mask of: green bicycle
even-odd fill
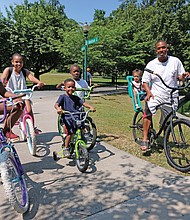
[[[89,163],[89,154],[87,149],[88,147],[85,139],[83,130],[85,125],[86,120],[88,116],[89,112],[91,112],[91,110],[89,110],[85,112],[75,112],[63,111],[63,114],[69,114],[74,121],[75,121],[77,126],[77,130],[75,134],[74,134],[70,143],[69,146],[70,155],[69,158],[74,159],[76,162],[77,167],[80,172],[84,172],[88,169]],[[62,145],[62,150],[59,152],[58,153],[54,151],[53,154],[53,158],[56,162],[58,159],[60,155],[61,159],[65,157],[63,148],[65,145],[65,135],[63,132],[63,126],[59,127],[60,130],[59,133],[62,133],[63,144]],[[76,115],[79,117],[77,119],[73,116]],[[59,116],[59,123],[61,120],[61,116]]]
[[[84,128],[82,132],[83,134],[83,138],[87,146],[87,150],[89,151],[93,149],[96,143],[97,135],[97,129],[95,124],[93,120],[90,116],[87,116],[84,123]],[[92,87],[88,88],[77,88],[76,91],[82,91],[86,92],[86,94],[84,98],[84,100],[89,98],[92,91],[94,87],[93,85]],[[65,135],[62,128],[61,121],[61,114],[60,116],[59,114],[57,123],[58,129],[59,134],[64,138]],[[83,107],[81,107],[80,111],[83,112],[85,111]]]

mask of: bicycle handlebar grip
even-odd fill
[[[32,90],[30,89],[24,89],[22,90],[14,90],[15,95],[16,94],[24,92],[28,93],[26,92],[32,92]]]

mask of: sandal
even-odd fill
[[[142,141],[141,143],[141,147],[140,147],[143,152],[146,152],[149,148],[149,141]]]

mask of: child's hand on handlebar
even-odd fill
[[[97,110],[93,107],[90,107],[90,109],[93,113],[94,112]]]
[[[39,88],[43,87],[45,84],[46,83],[40,82],[37,84],[38,88]]]
[[[63,111],[59,106],[57,109],[57,114],[59,114],[59,115],[63,113]]]
[[[182,78],[184,79],[190,77],[190,73],[188,72],[186,72],[182,74]]]

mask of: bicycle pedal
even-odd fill
[[[135,125],[131,125],[130,128],[137,128],[137,126]]]

